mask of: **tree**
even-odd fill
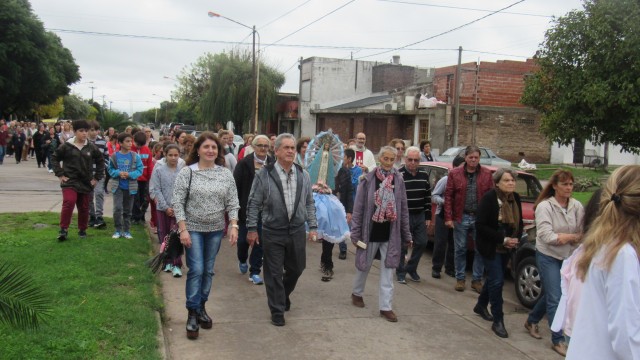
[[[84,119],[88,119],[91,113],[91,106],[81,98],[74,94],[64,96],[63,100],[64,104],[64,118],[73,120]],[[95,113],[97,114],[97,110]]]
[[[255,107],[253,82],[252,57],[248,51],[232,51],[228,53],[216,54],[210,69],[210,81],[209,88],[202,100],[201,107],[205,120],[212,127],[213,121],[225,123],[229,120],[233,121],[236,129],[250,129],[250,125],[253,120],[251,116]],[[285,81],[284,74],[266,65],[260,64],[260,76],[258,117],[264,119],[270,117],[274,110],[278,91]]]
[[[59,97],[56,101],[50,104],[46,105],[40,105],[35,108],[35,113],[42,118],[56,118],[60,116],[64,110],[63,97]]]
[[[26,329],[37,329],[40,323],[47,319],[50,315],[51,310],[50,301],[23,268],[13,266],[3,261],[0,261],[0,323],[5,323],[17,328]]]
[[[537,56],[538,70],[525,80],[525,88],[521,102],[538,110],[542,116],[541,132],[551,140],[568,146],[575,139],[587,139],[597,144],[610,143],[621,146],[623,150],[636,152],[640,151],[640,20],[640,3],[636,0],[584,0],[584,10],[573,11],[554,21],[554,26],[546,32],[545,39]]]
[[[103,130],[112,127],[119,132],[124,131],[127,126],[133,126],[137,125],[133,122],[128,120],[126,113],[121,113],[104,109],[103,116],[99,122]]]
[[[190,113],[195,114],[196,123],[205,124],[210,128],[214,127],[216,123],[225,123],[231,119],[237,129],[249,130],[252,120],[251,115],[255,106],[254,98],[252,62],[252,54],[247,51],[232,51],[228,53],[212,54],[208,53],[202,56],[188,68],[183,69],[178,78],[179,84],[174,96],[179,99],[176,116],[185,117]],[[264,63],[260,63],[259,110],[259,118],[263,119],[270,118],[274,110],[278,91],[285,81],[284,75],[273,68]]]
[[[69,50],[63,46],[59,37],[51,32],[45,31],[43,24],[33,13],[28,0],[5,0],[0,3],[0,17],[2,21],[0,28],[0,90],[0,111],[6,113],[29,114],[37,105],[53,103],[58,97],[68,94],[70,85],[80,79],[79,70]]]

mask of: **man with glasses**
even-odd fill
[[[146,144],[144,145],[148,146],[154,139],[153,138],[152,130],[149,127],[145,127],[144,130],[144,132],[146,136]]]
[[[376,167],[376,163],[375,158],[373,154],[370,150],[365,147],[366,139],[366,135],[363,133],[358,133],[356,136],[356,144],[352,147],[356,154],[355,161],[355,165],[360,166],[364,173],[367,173],[371,171]]]
[[[427,242],[427,228],[430,224],[431,216],[431,193],[428,173],[418,169],[420,161],[420,149],[414,146],[406,149],[405,165],[398,170],[403,176],[405,185],[409,214],[409,224],[413,242],[413,247],[410,258],[405,267],[405,256],[409,250],[405,247],[402,248],[399,265],[396,271],[397,280],[399,283],[406,284],[405,278],[407,273],[411,281],[419,282],[421,279],[417,272],[418,264],[426,248]]]
[[[239,232],[237,246],[237,255],[239,263],[239,269],[242,274],[246,274],[249,270],[249,279],[253,284],[258,285],[263,284],[263,280],[260,276],[262,265],[263,250],[261,242],[255,243],[249,256],[249,245],[247,241],[247,207],[249,196],[255,175],[266,165],[273,164],[274,160],[268,153],[270,139],[264,135],[257,135],[253,140],[251,145],[254,151],[239,161],[233,173],[237,189],[240,206],[238,223],[239,227]],[[257,231],[259,238],[262,234],[262,221],[258,213]]]

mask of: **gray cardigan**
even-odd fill
[[[402,242],[407,243],[413,240],[410,232],[408,207],[406,195],[406,191],[403,178],[396,169],[392,169],[394,176],[394,192],[396,203],[396,208],[397,220],[391,223],[389,243],[384,266],[388,268],[397,268],[400,260]],[[353,209],[351,235],[351,240],[354,245],[359,241],[369,244],[370,234],[372,226],[372,217],[375,209],[374,198],[374,194],[376,190],[375,171],[372,171],[363,177],[359,184]],[[357,247],[356,254],[356,267],[361,271],[366,271],[371,267],[372,263],[368,263],[366,253],[368,251]]]
[[[184,160],[180,159],[175,169],[168,167],[164,161],[159,161],[155,164],[149,185],[150,198],[157,201],[156,209],[160,211],[165,211],[172,206],[173,193],[175,180],[180,170],[185,165]]]
[[[293,233],[303,229],[306,222],[310,230],[317,230],[317,224],[315,208],[309,174],[297,164],[293,164],[293,168],[296,173],[297,182],[296,187],[296,198],[294,204],[294,214],[289,221],[281,180],[273,163],[263,167],[255,176],[249,196],[247,208],[247,227],[249,231],[257,231],[258,214],[261,213],[262,225],[264,230]]]

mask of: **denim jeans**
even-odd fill
[[[258,222],[257,229],[259,242],[253,245],[250,255],[249,252],[249,246],[247,239],[248,228],[246,227],[246,223],[239,224],[239,231],[237,245],[237,258],[240,263],[246,263],[248,258],[250,267],[249,271],[249,275],[258,275],[260,274],[263,262],[262,233],[262,225],[261,220]]]
[[[6,153],[6,146],[2,145],[0,145],[0,164],[2,164]]]
[[[537,324],[543,317],[546,312],[549,326],[551,326],[556,312],[561,295],[561,278],[560,271],[563,261],[541,253],[542,252],[536,251],[536,261],[538,268],[542,285],[544,290],[543,294],[538,301],[533,309],[529,314],[527,321],[532,324]],[[551,343],[556,344],[565,340],[561,331],[559,332],[552,332]]]
[[[130,232],[131,214],[133,203],[133,197],[135,196],[130,194],[129,190],[125,190],[118,187],[113,194],[113,216],[115,228],[116,232]]]
[[[223,231],[207,232],[188,231],[191,238],[191,247],[186,249],[186,260],[188,269],[186,283],[186,305],[187,309],[199,309],[208,299],[213,280],[215,259],[220,248]]]
[[[476,236],[475,229],[475,215],[463,214],[462,221],[454,223],[454,234],[455,256],[454,260],[457,280],[464,280],[465,278],[466,265],[467,243],[468,234],[470,233],[475,243]],[[481,280],[484,269],[481,256],[477,250],[475,250],[472,272],[472,280],[477,281]]]
[[[496,253],[493,259],[483,257],[483,263],[487,273],[487,277],[477,301],[478,305],[484,308],[490,303],[491,305],[491,312],[495,322],[502,322],[504,317],[503,310],[503,299],[502,295],[504,282],[504,274],[509,257],[509,253]]]

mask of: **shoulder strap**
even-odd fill
[[[190,174],[189,177],[188,189],[186,198],[185,203],[185,212],[186,210],[189,199],[190,190],[192,179],[192,175],[193,171],[189,166],[189,170]]]

